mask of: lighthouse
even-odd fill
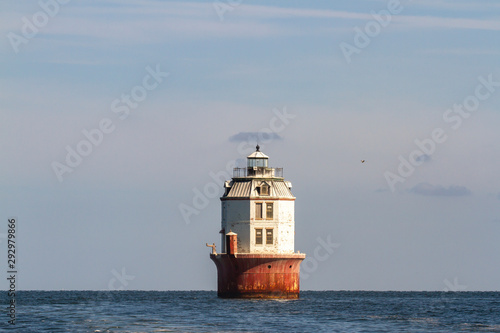
[[[257,144],[256,151],[247,157],[247,168],[234,168],[232,179],[224,182],[224,195],[220,198],[222,211],[221,224],[221,248],[223,253],[216,253],[215,245],[206,245],[213,247],[210,256],[217,268],[218,296],[224,298],[298,298],[300,290],[300,264],[306,256],[294,250],[295,223],[294,218],[294,208],[295,198],[291,192],[292,184],[283,178],[283,168],[272,168],[268,166],[269,157],[263,153]]]

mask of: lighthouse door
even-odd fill
[[[237,253],[237,234],[232,232],[231,232],[226,235],[226,253],[229,254],[233,255]]]

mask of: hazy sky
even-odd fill
[[[3,2],[0,14],[0,184],[1,188],[0,269],[7,272],[6,235],[8,217],[17,216],[18,289],[81,289],[216,290],[216,270],[205,243],[215,243],[220,249],[220,199],[223,181],[234,163],[240,165],[259,140],[273,167],[284,167],[284,177],[292,182],[296,203],[295,249],[309,255],[302,267],[302,290],[500,290],[500,64],[500,4],[496,1],[221,1],[213,2],[40,0]],[[7,289],[7,279],[1,279],[0,288]]]

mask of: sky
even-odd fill
[[[500,167],[500,64],[500,4],[496,1],[248,1],[116,1],[45,0],[2,2],[0,14],[0,220],[0,269],[7,275],[7,219],[16,218],[16,249],[17,289],[30,290],[216,290],[216,272],[205,243],[220,245],[220,196],[234,166],[242,166],[258,141],[273,167],[282,167],[295,195],[295,250],[308,254],[301,268],[301,290],[392,290],[467,291],[500,290],[500,179],[497,174]],[[0,289],[8,289],[7,279],[1,279]]]

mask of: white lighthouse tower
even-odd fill
[[[295,253],[294,248],[294,206],[295,198],[291,191],[291,183],[283,179],[283,168],[272,168],[268,166],[269,157],[263,153],[257,144],[256,151],[247,157],[247,168],[234,168],[233,178],[224,183],[225,193],[221,198],[222,206],[221,232],[222,236],[221,243],[224,254],[211,254],[212,260],[216,263],[218,271],[218,293],[220,297],[268,297],[295,298],[299,295],[300,262],[305,258],[305,254]]]
[[[269,157],[260,151],[261,147],[257,146],[257,150],[247,157],[247,168],[235,168],[233,175],[233,180],[225,182],[224,186],[226,190],[224,195],[221,199],[222,203],[222,219],[221,223],[224,234],[230,230],[238,234],[238,253],[273,253],[277,254],[294,253],[294,204],[295,198],[291,192],[291,183],[283,179],[283,168],[268,168],[268,161]],[[222,248],[225,249],[225,237],[222,237]]]

